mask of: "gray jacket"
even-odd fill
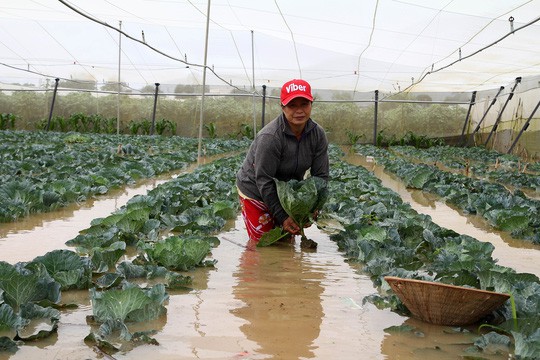
[[[249,149],[245,160],[237,175],[237,187],[247,197],[262,201],[267,205],[278,224],[282,224],[288,216],[280,204],[275,185],[274,178],[283,181],[288,181],[292,179],[302,180],[308,168],[312,176],[317,176],[328,180],[329,173],[328,142],[325,131],[313,120],[309,119],[300,140],[297,140],[283,113],[260,130]]]

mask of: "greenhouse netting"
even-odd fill
[[[55,0],[0,0],[0,360],[39,359],[353,359],[386,360],[409,359],[540,359],[540,29],[540,0]],[[310,82],[314,104],[297,98],[284,106],[280,103],[281,86],[293,78]],[[285,112],[278,143],[273,144],[269,123]],[[253,177],[246,191],[238,186]],[[288,213],[281,224],[276,215]],[[261,230],[261,240],[250,235]]]
[[[281,84],[291,78],[306,78],[312,85],[319,103],[313,115],[329,129],[334,141],[375,142],[378,134],[387,140],[397,140],[410,135],[451,138],[460,143],[483,145],[532,157],[539,154],[539,122],[536,110],[539,99],[540,70],[538,41],[540,5],[539,1],[340,1],[330,4],[324,1],[308,2],[189,1],[157,2],[140,0],[127,2],[92,1],[24,1],[3,1],[0,7],[0,47],[0,113],[6,114],[2,120],[4,128],[17,119],[18,128],[34,129],[52,116],[67,118],[79,113],[118,119],[118,123],[108,126],[124,132],[144,132],[152,118],[170,122],[161,125],[162,132],[175,126],[180,135],[197,136],[201,121],[205,128],[215,126],[210,135],[222,136],[252,131],[280,111],[272,102]],[[205,106],[204,120],[199,120],[203,82],[206,94],[212,95],[216,103]],[[51,104],[55,87],[59,98],[52,113]],[[222,101],[228,110],[211,111]],[[159,92],[161,98],[153,109],[154,92]],[[373,109],[377,99],[379,107],[376,117]],[[265,114],[261,99],[265,94]],[[223,96],[235,94],[236,100]]]

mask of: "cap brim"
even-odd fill
[[[294,94],[286,98],[282,101],[282,105],[286,106],[289,102],[296,98],[301,97],[306,99],[310,101],[313,101],[313,97],[303,94]]]

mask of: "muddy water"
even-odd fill
[[[367,162],[364,156],[348,153],[344,160],[352,164],[364,166],[375,174],[381,180],[383,185],[398,193],[404,201],[410,204],[412,208],[418,212],[431,216],[432,221],[443,227],[471,236],[481,241],[491,242],[495,247],[493,257],[498,260],[498,264],[513,268],[519,272],[533,273],[540,276],[540,246],[527,241],[512,238],[507,232],[492,230],[486,220],[477,215],[465,215],[458,210],[447,205],[436,196],[419,190],[407,189],[403,182],[391,174],[384,172],[384,168],[373,162]]]
[[[302,250],[298,243],[282,243],[271,247],[250,249],[246,247],[247,238],[242,220],[237,218],[219,236],[221,244],[213,250],[212,257],[218,260],[215,268],[202,268],[189,272],[194,282],[191,290],[170,292],[166,315],[154,321],[130,327],[131,331],[158,330],[154,337],[161,345],[142,345],[127,352],[114,354],[115,359],[398,359],[457,359],[473,335],[449,334],[448,328],[430,325],[361,303],[365,296],[376,292],[369,278],[359,272],[355,264],[345,262],[337,247],[326,234],[313,227],[307,229],[307,235],[319,244],[317,251]],[[90,224],[91,219],[106,216],[137,194],[144,193],[158,184],[163,179],[120,191],[109,198],[101,198],[92,204],[60,213],[35,216],[26,221],[0,228],[0,260],[11,262],[30,260],[51,250],[66,247],[64,243]],[[83,339],[91,330],[85,319],[92,313],[87,291],[69,291],[62,294],[62,302],[79,304],[79,309],[63,310],[57,334],[23,346],[12,357],[0,353],[0,359],[96,359],[99,355],[83,343]],[[412,333],[387,333],[383,329],[403,324],[414,326],[417,330]],[[410,195],[410,202],[426,203],[422,197]],[[522,256],[532,251],[524,247]],[[429,200],[427,205],[414,205],[420,207],[431,207]],[[404,195],[409,191],[397,189]]]
[[[79,231],[90,227],[90,222],[95,218],[107,216],[126,204],[128,200],[137,195],[143,195],[155,187],[184,173],[190,172],[198,166],[194,163],[183,170],[164,174],[151,179],[140,180],[136,185],[110,190],[107,194],[96,197],[80,204],[74,203],[56,211],[42,214],[36,214],[13,223],[0,223],[0,260],[12,263],[23,261],[29,261],[52,250],[59,249],[67,249],[65,242],[72,239],[78,235]],[[221,156],[206,157],[201,160],[202,164],[215,160]]]
[[[298,243],[281,243],[272,247],[249,249],[245,246],[247,239],[242,221],[239,217],[226,231],[218,235],[222,243],[213,250],[212,257],[218,260],[217,267],[198,269],[189,273],[194,279],[193,290],[171,292],[166,315],[152,322],[131,327],[131,331],[158,330],[154,337],[161,345],[142,345],[127,352],[114,354],[115,359],[356,359],[410,359],[427,358],[436,353],[439,359],[455,359],[463,347],[457,345],[471,340],[471,336],[445,334],[446,328],[433,326],[367,305],[362,305],[362,298],[376,291],[365,275],[360,275],[354,265],[346,263],[333,242],[323,233],[313,227],[307,230],[307,235],[319,244],[317,251],[302,250]],[[79,309],[63,311],[58,333],[48,338],[24,346],[11,357],[0,355],[0,359],[91,359],[99,357],[93,350],[84,344],[83,339],[91,330],[84,318],[92,313],[87,291],[69,291],[63,293],[63,302],[80,304]],[[403,324],[415,326],[418,331],[413,334],[386,334],[384,328]]]

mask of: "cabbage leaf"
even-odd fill
[[[283,208],[286,212],[299,226],[301,230],[301,238],[304,243],[307,239],[304,232],[304,226],[310,222],[314,222],[313,215],[315,211],[320,210],[325,203],[328,197],[327,181],[319,177],[313,176],[300,181],[295,179],[288,181],[275,180],[278,197]],[[257,244],[258,247],[267,246],[285,237],[288,233],[276,228],[263,235]]]
[[[205,258],[210,252],[212,245],[215,240],[211,237],[199,236],[181,237],[175,236],[171,236],[167,238],[154,243],[142,243],[139,249],[146,253],[147,261],[149,263],[163,266],[171,270],[185,271],[201,264]]]

